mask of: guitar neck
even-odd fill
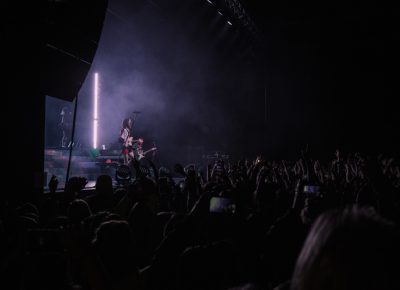
[[[148,150],[144,152],[143,151],[143,155],[144,155],[152,151],[153,151],[157,150],[154,148],[152,148]]]

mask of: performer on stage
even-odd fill
[[[67,107],[63,107],[60,113],[60,118],[59,127],[61,130],[61,140],[60,145],[62,148],[66,148],[70,146],[71,145],[70,143],[72,135],[72,129],[73,117],[72,112],[69,107],[65,106]]]
[[[143,152],[142,146],[144,142],[143,138],[136,139],[133,145],[134,152],[136,160],[139,160],[144,157]]]
[[[135,159],[139,161],[146,157],[146,154],[153,152],[153,156],[154,158],[154,154],[157,149],[155,146],[145,151],[143,149],[143,145],[144,141],[143,138],[138,138],[140,139],[135,140],[133,147],[134,149]]]
[[[131,118],[127,118],[123,120],[122,127],[120,131],[120,141],[122,144],[122,149],[123,161],[125,165],[128,165],[129,161],[129,157],[133,161],[134,157],[133,139],[131,129],[132,131],[132,120]]]

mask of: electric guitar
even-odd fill
[[[156,146],[151,148],[145,151],[142,151],[140,147],[139,149],[138,147],[137,154],[135,154],[135,159],[136,157],[138,161],[139,160],[145,157],[146,154],[157,150]]]

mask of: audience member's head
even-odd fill
[[[107,175],[99,175],[97,178],[95,187],[96,189],[96,193],[99,195],[112,195],[113,193],[113,187],[112,180],[111,176]]]
[[[30,203],[26,203],[21,206],[17,208],[17,214],[21,216],[27,216],[31,214],[34,214],[35,216],[39,216],[39,212],[37,207],[34,204]]]
[[[65,194],[67,194],[69,199],[70,198],[73,197],[83,189],[84,189],[88,181],[85,177],[73,176],[67,182],[64,189]]]
[[[78,224],[82,221],[87,217],[91,216],[91,211],[87,202],[81,199],[74,199],[70,204],[68,208],[67,213],[69,220],[71,224]]]
[[[84,222],[84,227],[87,232],[88,235],[90,236],[94,236],[97,229],[100,225],[110,214],[110,212],[105,211],[101,211],[88,217],[84,219],[83,224]]]
[[[127,193],[127,192],[126,188],[120,187],[122,188],[118,188],[114,191],[114,195],[115,201],[117,204]]]
[[[321,215],[315,222],[304,244],[302,251],[298,258],[293,277],[291,289],[296,290],[312,290],[316,289],[333,290],[339,289],[343,290],[350,289],[399,289],[400,285],[398,261],[398,238],[393,224],[382,218],[371,208],[362,208],[354,206],[343,209],[332,210]]]
[[[93,243],[107,274],[113,282],[114,281],[119,280],[136,271],[132,245],[133,243],[130,227],[126,221],[117,221],[113,220],[104,222],[100,225],[96,231]]]
[[[237,285],[238,276],[236,272],[235,255],[234,247],[229,242],[223,241],[218,241],[205,246],[196,246],[187,248],[180,257],[183,289],[226,289],[230,286]]]
[[[128,189],[128,193],[131,199],[134,203],[139,202],[146,204],[151,210],[155,215],[159,210],[160,202],[159,197],[158,190],[154,181],[147,177],[142,177],[137,179],[134,183],[130,185]]]
[[[135,230],[142,231],[149,228],[153,221],[155,216],[154,215],[150,209],[143,203],[139,202],[134,204],[129,213],[128,220],[130,226],[132,230]]]

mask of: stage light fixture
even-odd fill
[[[130,181],[132,177],[132,172],[129,166],[125,165],[121,164],[123,165],[118,166],[117,170],[116,168],[115,177],[116,181],[120,183],[125,183]]]
[[[96,149],[97,149],[97,137],[98,121],[98,73],[95,73],[94,76],[94,106],[93,125],[93,148]]]

